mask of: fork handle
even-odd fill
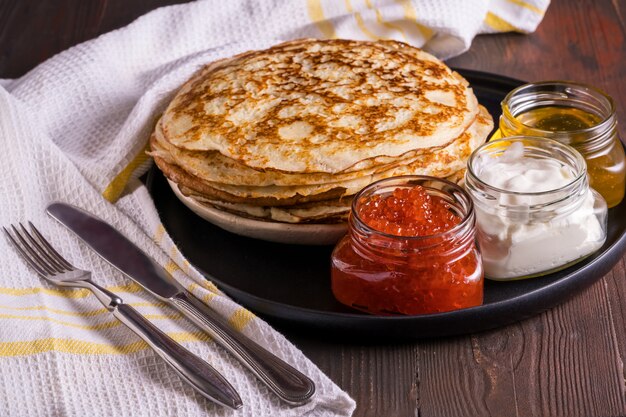
[[[276,394],[284,401],[293,405],[300,405],[310,401],[315,392],[315,386],[312,380],[240,332],[236,331],[216,312],[193,296],[185,292],[181,292],[169,299],[170,303],[212,336],[214,340],[229,351],[249,369]]]
[[[130,305],[121,303],[115,306],[111,313],[139,336],[187,382],[205,397],[215,402],[236,410],[242,406],[242,401],[237,392],[225,378],[206,362],[186,349],[155,326]]]

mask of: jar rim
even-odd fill
[[[562,143],[554,139],[529,136],[525,136],[517,135],[486,142],[473,151],[468,160],[467,165],[467,175],[482,186],[492,191],[503,194],[515,196],[530,196],[535,197],[546,196],[559,193],[583,180],[587,174],[586,162],[580,152],[571,146]],[[548,144],[556,147],[567,154],[571,155],[575,160],[578,167],[575,177],[568,183],[558,188],[536,192],[523,192],[507,190],[484,182],[476,173],[474,167],[474,162],[478,155],[485,149],[492,146],[496,146],[501,143],[508,142],[524,142],[522,141],[531,142],[538,144]]]
[[[373,182],[362,189],[354,196],[351,206],[351,213],[350,217],[356,221],[358,226],[362,228],[367,232],[375,233],[383,237],[393,239],[404,239],[412,241],[425,241],[437,238],[445,238],[449,236],[453,236],[464,230],[468,224],[474,221],[474,204],[467,191],[457,184],[446,179],[431,176],[421,175],[403,175],[386,178]],[[438,182],[453,189],[456,193],[454,196],[460,195],[467,209],[463,215],[460,222],[444,232],[421,236],[406,236],[390,234],[379,230],[367,224],[359,215],[357,208],[358,201],[366,194],[374,189],[378,188],[386,183],[392,183],[397,182],[396,186],[401,186],[402,180],[406,183],[415,182]]]
[[[599,88],[587,84],[566,80],[551,80],[547,81],[523,84],[510,91],[505,97],[501,103],[502,110],[504,115],[527,128],[545,135],[569,135],[576,134],[583,135],[595,131],[613,118],[616,111],[615,103],[612,97]],[[562,131],[554,131],[542,129],[527,125],[519,121],[510,111],[508,104],[514,96],[526,89],[534,87],[547,87],[550,86],[568,86],[588,90],[598,95],[608,103],[608,113],[602,115],[602,120],[595,125],[581,129]]]

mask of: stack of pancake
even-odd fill
[[[194,75],[180,90],[161,117],[151,138],[151,154],[158,166],[183,194],[201,203],[245,217],[288,223],[333,223],[345,221],[354,194],[373,181],[399,175],[426,175],[461,180],[469,154],[485,140],[493,125],[490,115],[478,102],[467,82],[438,59],[414,47],[395,41],[374,42],[308,39],[284,43],[263,51],[251,51],[207,65]]]

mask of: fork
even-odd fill
[[[120,297],[95,283],[91,279],[91,272],[75,268],[58,253],[35,227],[30,221],[30,232],[20,223],[20,230],[11,224],[13,235],[3,226],[4,233],[27,264],[43,278],[56,285],[64,287],[75,287],[89,289],[104,306],[119,320],[139,336],[187,382],[203,396],[221,405],[234,409],[239,409],[243,405],[239,394],[223,376],[207,363],[176,342],[156,327],[131,306],[124,303]]]

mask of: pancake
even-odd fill
[[[273,221],[296,224],[305,224],[314,223],[331,224],[345,222],[349,214],[353,196],[349,196],[345,198],[332,200],[327,200],[284,207],[268,207],[237,203],[229,203],[217,200],[211,200],[202,195],[195,194],[192,190],[187,189],[183,187],[178,187],[183,194],[195,200],[201,204],[244,217],[258,220]],[[459,184],[463,182],[465,174],[465,167],[449,176],[444,179]]]
[[[271,170],[264,171],[250,167],[223,155],[216,151],[191,151],[173,146],[165,139],[159,121],[151,138],[152,154],[182,167],[191,174],[209,181],[223,184],[261,186],[274,185],[284,186],[293,185],[305,185],[324,184],[349,180],[389,169],[397,165],[411,163],[425,152],[410,151],[396,158],[390,158],[366,169],[337,174],[319,173],[287,173]]]
[[[333,174],[358,171],[391,162],[395,158],[412,151],[431,152],[448,144],[463,133],[476,117],[479,108],[476,98],[465,80],[432,55],[403,43],[394,41],[366,42],[362,41],[306,39],[284,43],[262,51],[252,51],[207,65],[184,85],[163,114],[161,125],[165,139],[177,148],[196,151],[215,151],[252,169],[290,173],[324,173]]]
[[[307,39],[284,43],[263,51],[252,51],[209,64],[196,73],[181,89],[161,116],[150,139],[150,154],[177,193],[203,205],[249,219],[296,224],[318,224],[341,223],[347,220],[353,196],[364,187],[378,180],[401,175],[427,175],[462,183],[467,159],[472,151],[482,144],[493,127],[493,121],[487,110],[479,104],[465,80],[434,57],[418,49],[396,41],[375,42]]]
[[[253,197],[230,194],[215,187],[218,184],[212,184],[205,181],[184,171],[181,167],[169,163],[164,159],[158,156],[152,155],[154,160],[159,169],[163,172],[166,177],[172,181],[197,195],[201,195],[211,199],[218,199],[226,202],[251,204],[261,206],[282,206],[302,203],[304,202],[324,200],[331,198],[338,198],[345,194],[345,189],[340,187],[318,194],[309,196],[293,195],[287,198],[277,198],[273,196],[259,197]]]
[[[268,220],[289,223],[336,223],[345,221],[350,210],[352,197],[327,201],[316,202],[284,207],[267,207],[233,203],[228,203],[216,200],[210,200],[198,195],[191,194],[187,196],[201,203],[218,209],[242,216],[259,220]]]
[[[170,154],[154,139],[152,143],[155,160],[166,176],[176,182],[194,191],[199,195],[205,195],[211,200],[217,199],[232,203],[244,203],[254,205],[282,206],[320,200],[354,194],[370,183],[385,178],[401,175],[428,175],[443,178],[464,168],[465,162],[473,150],[480,145],[493,126],[487,110],[480,105],[480,112],[476,119],[465,132],[444,148],[436,152],[424,154],[413,159],[407,164],[398,163],[380,172],[375,172],[344,181],[337,181],[321,184],[290,186],[280,186],[276,185],[262,186],[233,185],[207,181],[203,177],[187,172],[187,167],[176,166],[175,158],[169,158]]]
[[[453,174],[445,178],[447,180],[457,184],[461,186],[464,186],[464,182],[466,171],[465,167],[461,170],[460,170]]]

